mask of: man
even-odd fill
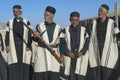
[[[43,22],[37,25],[36,30],[38,30],[33,33],[34,39],[34,41],[37,41],[39,46],[38,45],[36,56],[34,62],[34,80],[59,80],[59,75],[60,65],[56,59],[54,57],[44,46],[45,45],[41,45],[43,44],[39,42],[38,37],[41,36],[45,42],[49,45],[56,51],[57,55],[61,55],[59,53],[59,47],[58,49],[59,41],[60,41],[59,38],[59,34],[61,29],[59,25],[53,22],[53,20],[56,10],[54,7],[49,6],[45,9],[44,16],[45,22]]]
[[[65,36],[65,56],[66,54],[65,59],[65,75],[67,75],[67,80],[85,80],[86,72],[87,74],[88,60],[88,55],[87,51],[89,46],[89,37],[86,31],[86,28],[82,26],[79,24],[80,20],[80,18],[79,20],[80,15],[79,13],[75,11],[76,12],[72,12],[70,15],[70,17],[71,25],[69,27],[65,28],[65,32],[64,30]]]
[[[4,43],[2,35],[2,33],[0,33],[0,80],[7,80],[7,65],[5,61],[6,60],[6,56],[4,47]]]
[[[119,32],[118,27],[115,27],[114,25],[114,21],[108,17],[108,13],[109,9],[108,5],[104,4],[102,4],[99,9],[98,14],[98,18],[95,20],[93,20],[93,23],[91,35],[90,44],[89,53],[95,55],[97,59],[95,60],[97,60],[96,63],[97,63],[99,67],[98,68],[98,72],[99,76],[98,80],[109,80],[110,74],[111,76],[112,70],[113,70],[118,59],[118,50],[116,38],[116,34]]]
[[[10,20],[7,25],[8,25],[8,29],[6,33],[6,37],[5,41],[6,45],[6,50],[8,53],[7,52],[8,58],[8,79],[11,80],[31,80],[29,79],[30,75],[30,69],[31,53],[30,49],[31,43],[31,34],[30,32],[18,18],[21,17],[22,13],[22,9],[20,5],[16,5],[14,6],[13,7],[13,13],[15,18],[11,19]],[[30,26],[30,24],[28,20],[26,19],[24,19],[22,18],[25,23],[29,26]]]

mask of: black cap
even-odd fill
[[[23,8],[19,5],[14,5],[13,8],[13,9],[17,8],[15,9],[21,9]]]
[[[80,16],[79,12],[75,11],[71,13],[70,16],[71,17],[80,17]]]
[[[51,12],[49,13],[55,14],[56,10],[55,8],[51,6],[47,6],[45,10],[46,11]]]
[[[108,12],[109,10],[109,6],[105,4],[102,4],[101,7],[105,8]]]

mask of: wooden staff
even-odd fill
[[[115,12],[114,10],[115,19],[115,23],[117,27],[119,26],[118,19],[118,13],[119,11],[118,4],[117,2],[114,4],[114,8]]]
[[[55,58],[59,63],[62,63],[62,61],[60,57],[59,57],[55,51],[56,50],[53,50],[51,46],[50,46],[43,40],[41,36],[39,36],[38,39],[42,45],[44,45],[46,49],[48,49],[50,52]],[[29,29],[33,34],[34,32],[34,30],[27,25],[22,19],[22,18],[19,17],[18,19],[24,24],[27,29]]]

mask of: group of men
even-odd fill
[[[115,22],[108,15],[109,9],[108,5],[104,4],[102,4],[99,9],[98,12],[98,18],[92,21],[88,26],[84,26],[80,24],[80,15],[77,11],[71,12],[70,17],[70,22],[71,22],[70,26],[66,27],[63,29],[57,24],[53,21],[54,16],[56,12],[55,8],[51,6],[47,6],[44,13],[44,17],[45,21],[40,23],[36,26],[36,31],[32,31],[26,27],[26,25],[31,28],[31,24],[28,20],[21,17],[22,13],[22,6],[18,5],[13,6],[13,10],[14,18],[9,20],[7,24],[5,40],[5,42],[2,38],[1,32],[0,35],[0,80],[108,80],[112,79],[109,77],[113,76],[115,80],[115,76],[112,75],[112,74],[119,59],[118,45],[119,37],[119,30],[118,26],[115,26]],[[62,63],[59,63],[56,59],[46,47],[43,43],[44,42],[54,50],[55,52],[59,57]],[[33,53],[32,45],[31,47],[33,41],[37,43],[35,51]],[[3,54],[5,54],[5,52],[7,56],[5,60]],[[41,37],[42,41],[39,39]],[[32,59],[34,59],[33,61],[32,63]]]

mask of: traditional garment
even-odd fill
[[[1,32],[0,34],[0,80],[7,80],[7,65],[5,61],[6,55],[4,54],[6,54],[4,50],[4,43]]]
[[[59,80],[59,75],[60,65],[56,59],[54,57],[44,46],[45,45],[41,45],[37,39],[34,39],[34,41],[37,41],[39,46],[38,45],[37,51],[34,62],[34,66],[35,80],[55,80]],[[61,29],[60,26],[55,23],[51,23],[43,22],[39,24],[36,28],[39,33],[42,34],[43,39],[46,43],[52,47],[52,45],[55,45],[53,48],[56,52],[59,56],[60,55],[59,52],[59,45],[58,47],[59,41],[59,36],[58,36]],[[51,75],[56,75],[56,77],[54,76]],[[40,77],[41,75],[42,77],[42,78]],[[45,78],[46,76],[46,79]]]
[[[107,19],[104,21],[102,21],[99,17],[98,19],[93,21],[93,25],[91,34],[90,45],[89,50],[89,54],[94,55],[95,55],[93,59],[97,60],[96,61],[95,63],[100,67],[98,69],[99,73],[98,71],[99,75],[99,78],[101,78],[101,80],[108,80],[109,76],[110,77],[112,70],[114,67],[118,59],[118,49],[116,39],[115,34],[118,33],[118,28],[116,27],[114,27],[113,20],[109,18],[105,18]]]
[[[88,61],[88,52],[87,52],[89,45],[88,47],[89,43],[89,37],[87,33],[86,34],[86,30],[85,27],[81,26],[77,26],[77,27],[76,29],[72,27],[72,24],[71,26],[66,28],[65,31],[65,37],[66,45],[64,45],[68,47],[65,48],[65,56],[66,54],[65,59],[65,74],[70,77],[69,78],[68,80],[83,80],[85,79],[86,71],[87,73]],[[73,57],[72,59],[68,57],[68,54],[71,52],[75,54],[76,55],[78,51],[82,51],[83,55],[79,58],[77,58],[77,55],[74,59]]]
[[[7,60],[8,66],[8,79],[11,80],[29,80],[30,76],[30,70],[31,56],[32,54],[30,50],[26,51],[26,47],[29,47],[30,49],[31,43],[31,34],[29,30],[23,25],[23,23],[15,18],[13,19],[11,19],[8,23],[8,28],[6,34],[6,46],[10,46],[11,50],[7,53],[8,55],[6,56],[8,56]],[[30,26],[30,24],[28,20],[27,19],[23,19],[24,22],[29,26]]]

